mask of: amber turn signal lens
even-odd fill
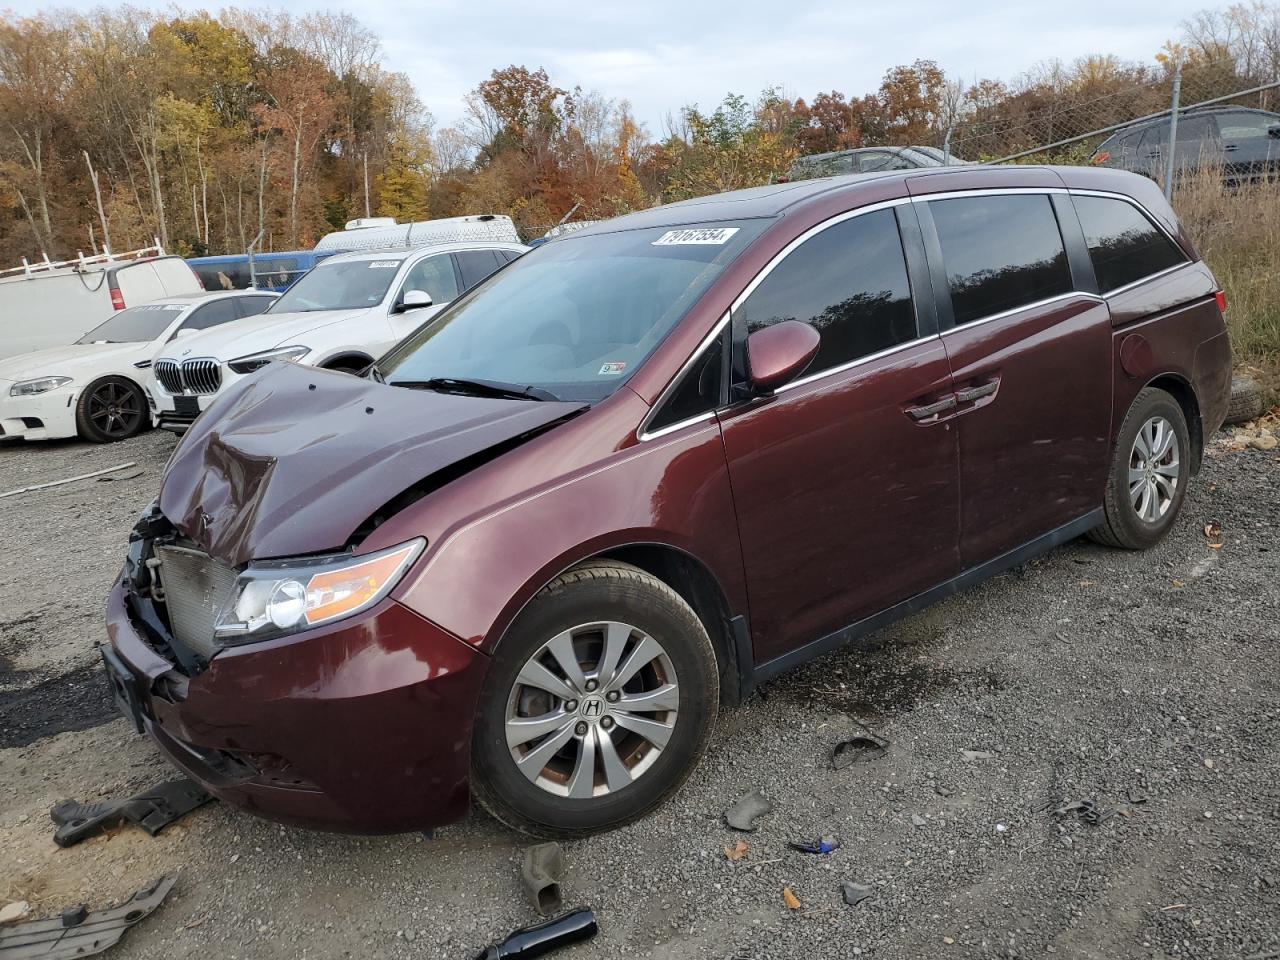
[[[307,584],[307,602],[306,619],[309,625],[339,617],[354,611],[369,603],[398,572],[418,547],[412,542],[401,549],[343,569],[315,574]]]

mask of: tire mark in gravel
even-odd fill
[[[64,674],[30,684],[30,671],[0,671],[22,684],[19,689],[0,691],[0,749],[28,746],[36,741],[64,732],[85,730],[107,723],[119,717],[106,681],[97,663],[90,663]]]

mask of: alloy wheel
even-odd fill
[[[105,383],[89,396],[88,417],[95,427],[108,437],[123,438],[132,434],[137,428],[142,416],[141,405],[135,391],[116,383]]]
[[[529,781],[552,794],[573,799],[590,799],[622,790],[651,769],[674,732],[680,701],[678,681],[671,659],[657,640],[630,624],[608,621],[581,625],[559,633],[541,646],[520,670],[508,698],[505,724],[506,742],[517,768]]]
[[[1159,415],[1147,420],[1138,431],[1130,455],[1128,478],[1130,502],[1139,519],[1147,523],[1155,523],[1165,516],[1175,499],[1180,478],[1180,450],[1176,431],[1168,420]]]

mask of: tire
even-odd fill
[[[1232,376],[1230,400],[1225,420],[1225,424],[1237,424],[1256,419],[1263,413],[1263,399],[1260,386],[1250,377],[1238,374]]]
[[[91,383],[81,394],[76,407],[76,427],[80,438],[95,443],[110,443],[127,439],[150,427],[150,413],[144,392],[140,386],[127,378],[110,376]]]
[[[472,789],[474,797],[497,819],[519,831],[547,838],[573,838],[615,828],[644,816],[675,792],[698,764],[707,747],[718,710],[719,678],[716,658],[705,627],[687,603],[670,587],[636,567],[613,561],[591,561],[565,573],[540,590],[497,646],[481,694],[472,744]],[[573,701],[523,682],[521,675],[531,662],[548,667],[560,683],[575,683]],[[606,656],[606,635],[615,639],[615,678],[637,660],[644,665],[618,690],[593,678]],[[509,747],[508,720],[547,717],[556,729]],[[671,698],[672,670],[679,698],[674,711],[653,709],[628,712],[620,705],[640,694]],[[577,660],[583,675],[573,681],[560,658],[547,649],[553,640]],[[647,723],[650,732],[662,723],[669,739],[660,747],[628,728]],[[517,767],[516,754],[527,759],[528,772]],[[616,632],[605,634],[605,622],[612,622]],[[662,654],[650,660],[653,642]]]
[[[1128,549],[1146,549],[1161,541],[1175,521],[1185,497],[1192,459],[1189,433],[1182,408],[1170,394],[1155,388],[1146,388],[1139,393],[1124,419],[1117,438],[1104,499],[1105,521],[1089,533],[1093,540],[1109,546]],[[1152,433],[1158,420],[1174,438],[1166,448],[1171,452],[1161,457],[1146,458],[1138,444],[1139,434],[1143,431],[1143,443],[1149,448],[1153,441],[1164,446],[1166,432]],[[1138,474],[1134,487],[1129,481]]]

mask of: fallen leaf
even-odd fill
[[[794,911],[801,909],[802,904],[789,887],[784,887],[783,894],[783,901],[787,908]]]
[[[739,838],[732,847],[724,846],[724,854],[727,860],[731,862],[737,862],[743,858],[748,850],[748,844]]]
[[[1215,522],[1210,522],[1204,526],[1203,531],[1207,539],[1216,540],[1221,534],[1221,526]]]
[[[1083,580],[1079,582],[1079,586],[1083,588],[1091,587],[1095,585],[1094,581],[1087,580]]]
[[[1182,588],[1186,585],[1184,582],[1176,578],[1172,580],[1172,584],[1177,588]]]
[[[1224,544],[1220,542],[1218,543],[1212,543],[1208,544],[1208,548],[1215,550],[1219,550],[1223,548]]]

